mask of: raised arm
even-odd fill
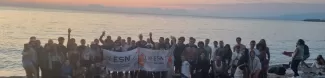
[[[152,32],[150,32],[149,35],[150,43],[154,46],[152,47],[156,47],[154,42],[152,38]]]
[[[105,31],[103,31],[102,34],[99,39],[102,44],[104,44],[105,43],[103,39],[102,38],[104,37],[105,33]]]
[[[69,27],[68,31],[68,35],[67,44],[67,48],[70,42],[70,41],[71,31],[72,31]]]

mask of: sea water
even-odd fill
[[[70,28],[72,29],[71,37],[76,39],[76,42],[79,44],[80,39],[86,39],[87,43],[88,44],[96,38],[100,37],[102,31],[106,31],[106,35],[111,35],[114,41],[118,35],[123,38],[130,37],[134,40],[138,40],[137,36],[141,33],[144,35],[144,38],[148,38],[149,32],[152,32],[154,41],[158,41],[158,37],[168,37],[173,36],[178,37],[182,36],[186,37],[186,43],[188,43],[188,38],[193,37],[197,39],[197,41],[203,41],[208,38],[212,40],[210,44],[212,47],[212,42],[216,40],[218,41],[223,40],[225,44],[229,44],[232,46],[236,44],[236,37],[242,37],[242,43],[249,47],[249,42],[256,39],[257,43],[261,39],[266,39],[267,44],[270,49],[271,57],[271,64],[282,63],[288,63],[292,58],[280,54],[284,51],[294,51],[298,39],[304,39],[309,47],[311,54],[310,60],[314,59],[319,54],[324,55],[323,51],[325,51],[325,23],[320,23],[297,21],[271,20],[255,19],[213,18],[209,18],[186,16],[151,15],[140,14],[106,13],[85,12],[56,10],[46,10],[14,9],[5,9],[1,8],[0,11],[0,76],[23,76],[25,72],[23,69],[21,59],[21,53],[23,49],[23,44],[28,42],[30,36],[36,36],[42,43],[44,46],[48,39],[54,39],[57,44],[57,37],[63,37],[67,38],[67,29]]]

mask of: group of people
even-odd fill
[[[196,46],[196,39],[192,37],[189,38],[189,43],[185,44],[185,37],[180,37],[177,39],[174,37],[168,38],[160,37],[158,42],[154,42],[152,38],[152,33],[149,33],[149,37],[145,41],[142,34],[139,35],[139,41],[133,40],[130,36],[123,40],[119,35],[115,41],[112,40],[111,36],[107,36],[104,40],[105,32],[103,32],[99,39],[94,39],[90,45],[86,45],[86,39],[81,39],[78,46],[74,38],[70,38],[71,33],[71,29],[68,29],[67,45],[64,45],[65,37],[58,37],[58,45],[51,38],[43,47],[40,41],[35,37],[31,37],[29,42],[24,45],[23,55],[22,60],[24,69],[25,69],[27,78],[32,78],[39,77],[39,71],[41,71],[42,78],[106,78],[109,76],[116,78],[128,77],[133,78],[171,78],[170,74],[166,74],[171,72],[179,74],[181,78],[267,78],[267,72],[270,60],[270,53],[265,40],[261,39],[258,43],[253,40],[249,43],[250,47],[248,48],[243,44],[241,42],[242,38],[238,37],[236,39],[237,44],[232,47],[228,44],[226,44],[222,41],[213,41],[214,47],[209,47],[210,42],[209,38],[204,41],[198,41]],[[119,52],[123,52],[132,50],[138,48],[138,47],[156,50],[167,50],[174,46],[174,71],[149,72],[149,71],[138,70],[121,72],[110,71],[105,69],[105,65],[103,63],[103,49]],[[306,45],[299,40],[297,44],[297,48],[293,57],[292,66],[293,70],[297,69],[296,65],[301,61],[305,60],[307,57],[301,57],[304,49],[300,46]],[[297,72],[294,76],[300,76]]]

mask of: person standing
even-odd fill
[[[115,47],[114,45],[113,51],[118,52],[123,52],[123,47],[122,49],[121,42],[118,40],[117,39],[114,43]],[[113,78],[122,78],[123,74],[123,72],[118,71],[120,72],[114,71],[113,74]]]
[[[36,37],[30,37],[30,39],[29,43],[24,44],[24,48],[22,54],[22,61],[24,69],[25,69],[26,75],[27,78],[33,78],[37,77],[37,72],[36,68],[38,64],[37,65],[37,60],[36,45],[37,45],[36,42]]]
[[[181,54],[187,59],[191,66],[190,70],[191,72],[191,76],[194,77],[195,67],[196,63],[197,65],[198,54],[198,50],[196,45],[195,44],[195,40],[196,42],[195,38],[191,37],[190,36],[189,43],[190,44],[187,44],[185,49],[183,53]]]
[[[185,49],[186,45],[184,44],[185,38],[186,37],[181,37],[179,38],[178,39],[178,44],[177,42],[175,49],[174,50],[174,54],[175,62],[174,60],[175,69],[175,73],[180,73],[181,71],[182,62],[181,57],[182,54]]]
[[[252,40],[250,43],[250,45],[249,52],[254,51],[256,56],[260,56],[260,52],[255,48],[256,43],[255,40]]]
[[[304,56],[304,47],[303,40],[301,39],[299,39],[297,43],[297,45],[294,53],[292,57],[291,68],[293,70],[294,74],[294,78],[299,77],[298,71],[298,67],[301,61],[303,60]]]
[[[218,41],[214,41],[213,44],[214,45],[213,48],[212,53],[210,58],[212,58],[209,60],[214,60],[215,56],[214,56],[217,49],[219,49],[218,43],[219,45]]]
[[[263,39],[262,38],[258,44],[257,48],[260,53],[260,55],[258,56],[261,62],[262,68],[262,70],[261,70],[259,78],[267,78],[267,73],[270,59],[270,55],[269,48],[268,48],[265,40]]]
[[[208,55],[205,55],[209,57],[208,59],[211,59],[212,49],[209,45],[210,41],[210,39],[206,39],[205,41],[205,45],[204,48],[208,53]]]
[[[224,50],[225,53],[223,53],[224,55],[223,54],[222,59],[225,65],[225,70],[228,75],[228,70],[229,70],[231,66],[232,52],[231,48],[229,44],[226,44],[224,48],[225,48],[225,52]]]
[[[203,52],[205,57],[203,58],[209,59],[209,55],[208,57],[209,53],[205,50],[204,46],[204,42],[200,41],[198,43],[198,53],[200,57],[201,52],[202,54]]]
[[[67,59],[66,55],[67,51],[67,48],[63,45],[64,39],[63,37],[59,37],[59,44],[55,46],[56,50],[50,52],[51,66],[51,70],[52,74],[51,74],[53,78],[57,78],[61,76],[61,70],[62,64],[63,64],[65,59]],[[52,40],[49,40],[49,46],[54,44]]]
[[[107,36],[107,38],[105,40],[101,39],[105,36],[106,32],[104,31],[103,31],[101,36],[100,36],[99,40],[102,44],[102,48],[108,50],[112,50],[112,49],[114,45],[114,43],[112,39],[111,40],[111,36]]]
[[[241,43],[242,39],[239,37],[237,37],[236,40],[237,44],[233,47],[233,50],[236,50],[236,48],[234,47],[239,46],[239,49],[240,53],[244,52],[246,48],[246,46]]]
[[[36,58],[37,56],[36,60],[37,59],[36,65],[37,63],[36,68],[36,72],[37,70],[36,75],[37,76],[35,77],[40,78],[40,73],[39,75],[40,69],[41,65],[40,67],[41,60],[40,62],[41,58],[39,57],[43,56],[40,54],[43,52],[43,48],[41,44],[41,41],[40,40],[36,40],[35,42],[36,46],[35,44]]]
[[[309,47],[306,45],[304,40],[302,40],[302,44],[304,45],[304,54],[302,62],[301,60],[302,65],[307,66],[305,67],[310,68],[310,67],[306,62],[305,64],[305,60],[307,60],[310,56]]]

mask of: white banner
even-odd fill
[[[107,70],[114,71],[128,71],[137,70],[139,68],[138,63],[138,55],[137,50],[139,49],[134,49],[134,50],[123,52],[116,52],[107,50],[103,50],[104,58],[104,63],[106,66]]]
[[[170,50],[154,50],[142,48],[138,48],[139,50],[139,65],[142,70],[149,71],[167,71],[172,67],[173,63],[173,56],[172,52],[174,51]]]

